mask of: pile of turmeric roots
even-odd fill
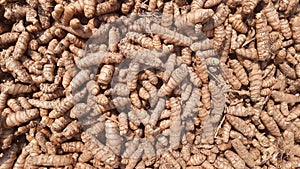
[[[201,169],[242,169],[246,168],[281,169],[300,168],[300,30],[300,9],[299,0],[150,0],[0,0],[0,169],[84,169],[109,168],[139,169],[152,168]]]

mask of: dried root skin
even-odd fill
[[[5,45],[10,44],[17,41],[19,37],[20,34],[16,32],[9,32],[5,33],[2,33],[0,36],[0,45]]]
[[[279,129],[276,123],[273,118],[269,116],[266,112],[262,112],[260,116],[260,117],[262,121],[266,127],[267,130],[269,130],[269,132],[273,135],[278,137],[281,136],[280,130]]]
[[[271,1],[264,9],[263,11],[265,14],[269,25],[275,30],[280,30],[280,22],[278,13],[275,8],[273,3]]]
[[[193,11],[197,9],[201,9],[203,6],[205,2],[206,1],[200,0],[193,0],[191,3],[191,11]]]
[[[173,71],[170,78],[167,83],[163,84],[159,90],[158,92],[158,96],[161,97],[167,95],[169,95],[179,84],[187,75],[188,72],[187,67],[186,65],[182,64],[182,65]]]
[[[249,83],[248,76],[245,69],[243,67],[237,60],[230,60],[229,63],[233,70],[233,71],[236,75],[236,76],[242,84],[247,86]]]
[[[121,7],[120,3],[116,0],[111,0],[97,4],[96,9],[96,14],[99,15],[109,13],[116,11]]]
[[[31,76],[29,74],[21,63],[21,62],[18,61],[13,59],[14,58],[7,58],[5,61],[5,65],[7,69],[15,74],[17,79],[21,82],[28,83],[30,83],[32,80]]]
[[[18,126],[24,123],[29,122],[29,121],[34,119],[39,116],[39,112],[38,109],[28,109],[30,110],[19,111],[12,114],[9,114],[6,119],[6,126],[10,127],[17,126]]]
[[[15,95],[29,93],[36,91],[38,89],[35,86],[31,85],[25,85],[18,83],[9,83],[5,84],[6,83],[2,84],[1,85],[1,91],[7,94]]]
[[[242,17],[242,15],[240,14],[236,14],[232,15],[229,15],[229,23],[231,23],[233,28],[237,31],[243,33],[247,33],[248,29],[247,25],[243,22]]]
[[[242,3],[242,12],[245,14],[251,14],[249,13],[253,12],[254,8],[258,5],[259,1],[260,0],[248,0]]]
[[[33,156],[29,156],[27,160],[27,163],[32,165],[36,165],[38,166],[40,165],[45,166],[63,166],[70,165],[74,164],[75,160],[72,156],[71,154],[65,155],[55,155],[39,154],[41,155]]]
[[[21,33],[16,43],[17,49],[16,47],[13,53],[13,58],[17,60],[18,59],[20,59],[27,49],[27,46],[30,40],[30,34],[27,32],[25,31]]]
[[[238,90],[240,89],[242,85],[240,81],[239,81],[235,75],[233,75],[233,70],[232,70],[229,68],[228,67],[226,64],[222,63],[221,62],[221,67],[224,75],[225,77],[232,86],[233,89]]]
[[[194,165],[192,166],[200,165],[206,160],[206,156],[200,153],[198,154],[196,154],[192,155],[187,163],[189,165]]]
[[[300,97],[298,96],[296,96],[292,94],[284,93],[283,91],[279,91],[273,90],[272,93],[271,97],[272,96],[274,100],[274,101],[279,102],[283,102],[293,104],[299,102],[300,102]]]
[[[173,6],[173,2],[168,2],[164,4],[163,12],[162,16],[161,25],[166,28],[171,28],[173,21],[174,15],[173,17],[174,10]]]
[[[194,24],[203,22],[204,21],[213,16],[213,10],[209,9],[197,9],[194,11],[192,11],[182,16],[181,19],[182,19],[187,22],[190,23]]]
[[[229,122],[235,129],[239,131],[244,135],[248,137],[252,137],[254,136],[254,132],[252,128],[250,128],[248,124],[243,120],[241,118],[230,115],[226,115],[226,117]]]
[[[229,161],[226,159],[222,157],[217,157],[217,158],[213,165],[215,168],[222,169],[222,168],[227,169],[233,169],[233,168]]]
[[[256,15],[256,36],[255,36],[257,41],[258,59],[259,60],[269,60],[271,56],[270,55],[270,50],[269,52],[270,47],[269,30],[268,32],[267,25],[267,20],[264,14],[263,13],[259,13],[257,14]]]
[[[172,43],[179,46],[190,46],[192,43],[192,39],[184,35],[177,32],[173,32],[173,31],[163,27],[155,23],[151,25],[150,31],[153,33],[157,34],[160,38],[165,40],[166,43]]]
[[[225,156],[230,162],[234,168],[245,168],[246,166],[245,162],[244,162],[242,158],[241,160],[241,157],[232,151],[230,150],[226,150],[224,154]]]
[[[0,130],[0,146],[3,153],[1,168],[29,168],[119,168],[204,168],[294,168],[299,167],[299,156],[297,143],[300,139],[298,102],[300,102],[298,94],[300,71],[298,50],[300,49],[298,15],[299,11],[296,7],[298,0],[273,2],[254,0],[231,0],[224,2],[217,0],[178,0],[166,2],[159,0],[150,0],[146,2],[139,0],[126,0],[122,2],[115,0],[83,0],[68,2],[64,0],[25,0],[28,5],[13,3],[17,0],[0,0],[0,14],[3,14],[0,23],[0,44],[3,49],[0,53],[1,81],[0,108],[2,123]],[[19,156],[7,160],[6,153],[10,151],[16,141],[21,144],[18,148],[24,148]],[[225,98],[222,72],[232,87]],[[135,62],[126,68],[117,67],[125,58]],[[162,17],[144,12],[145,11],[162,11]],[[97,144],[89,135],[101,138],[102,143]],[[223,123],[219,124],[227,103],[226,116]],[[184,32],[189,27],[187,21],[195,25],[195,29]],[[128,25],[115,27],[112,22]],[[156,68],[142,70],[144,65]],[[223,66],[227,70],[220,72],[219,65]],[[135,15],[127,18],[120,13]],[[154,69],[165,66],[165,70],[159,71]],[[87,41],[95,31],[96,35],[91,40]],[[281,163],[277,155],[284,156]],[[12,12],[16,9],[25,9],[18,12]],[[157,135],[157,141],[150,140]],[[134,21],[137,17],[148,16]],[[98,72],[90,72],[95,67]],[[15,47],[10,45],[16,41]]]
[[[260,93],[262,86],[262,72],[260,66],[256,63],[257,64],[253,64],[252,69],[249,74],[250,88],[249,87],[250,93],[250,97],[253,102],[258,102],[260,98]]]
[[[213,6],[217,5],[222,2],[219,0],[209,0],[205,2],[204,7],[205,8],[209,8]]]
[[[119,129],[118,125],[114,122],[110,120],[107,120],[105,123],[105,128],[106,134],[105,134],[107,141],[107,146],[109,146],[112,150],[114,153],[119,154],[121,149],[121,139],[119,131]]]
[[[237,153],[244,161],[249,167],[254,167],[256,164],[254,160],[245,146],[240,140],[236,139],[235,139],[231,141],[233,147]]]
[[[229,106],[229,109],[228,107],[227,112],[228,114],[240,117],[244,117],[253,115],[254,113],[251,107],[247,107],[247,108],[240,104],[233,106]]]
[[[299,37],[300,30],[300,26],[299,21],[300,23],[300,18],[299,16],[295,16],[297,17],[292,18],[290,22],[291,26],[292,33],[292,37],[294,41],[295,45],[299,46],[300,42],[300,35]],[[299,47],[297,47],[297,51],[299,51],[300,49]]]
[[[83,143],[79,141],[74,141],[76,142],[70,142],[62,143],[61,146],[62,150],[67,153],[80,152],[82,152],[84,149]]]

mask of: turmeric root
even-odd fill
[[[17,126],[18,126],[29,121],[38,117],[39,116],[39,112],[38,109],[28,109],[30,110],[18,111],[12,114],[9,114],[6,118],[6,123],[5,121],[6,126],[10,127]]]
[[[170,78],[168,82],[162,86],[161,87],[158,92],[158,96],[161,97],[167,95],[169,95],[179,84],[185,77],[188,73],[187,66],[184,64],[181,65],[181,66],[173,71]]]
[[[39,154],[41,155],[33,156],[29,156],[27,160],[27,163],[31,165],[38,166],[63,166],[70,165],[74,164],[75,160],[72,156],[72,154],[62,155],[57,155]]]
[[[4,33],[0,35],[0,45],[7,45],[17,41],[19,37],[20,34],[16,32],[6,32],[8,33]]]
[[[276,102],[283,102],[287,103],[292,104],[299,102],[300,102],[300,97],[292,94],[284,93],[283,91],[279,91],[273,90],[272,93],[272,95],[271,95]]]
[[[31,93],[37,90],[37,88],[35,86],[31,85],[25,85],[18,83],[4,83],[0,85],[1,87],[1,92],[3,92],[7,94],[16,95],[20,94]]]

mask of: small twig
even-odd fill
[[[225,120],[225,116],[223,116],[223,117],[215,132],[214,138],[217,138],[218,133],[221,128],[221,127]],[[227,108],[226,107],[226,109],[227,109]]]

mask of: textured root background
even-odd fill
[[[140,0],[83,0],[75,1],[53,0],[1,0],[0,5],[0,85],[1,89],[0,98],[0,168],[128,168],[300,168],[300,105],[299,87],[300,69],[300,13],[299,0],[286,1],[230,0],[194,0],[190,1],[180,0],[169,1],[155,0],[144,1]]]

